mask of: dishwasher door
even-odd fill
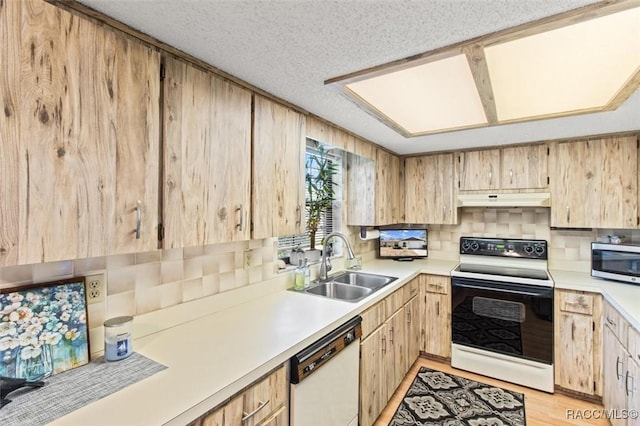
[[[359,395],[359,356],[361,329],[361,317],[357,316],[336,329],[294,356],[291,360],[290,419],[290,426],[358,426]]]
[[[297,384],[291,384],[290,426],[349,426],[358,424],[359,361],[359,339],[343,350],[316,372]]]

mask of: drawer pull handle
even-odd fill
[[[633,394],[633,376],[630,376],[628,370],[626,373],[625,383],[625,387],[626,395],[628,396],[631,394]],[[629,384],[629,379],[631,379],[631,387]]]
[[[250,413],[247,413],[243,412],[242,422],[245,422],[255,415],[261,410],[269,404],[270,400],[263,401],[265,402],[260,401],[259,405],[255,410]]]
[[[136,206],[136,221],[135,238],[140,240],[141,236],[141,201],[137,199]]]
[[[244,229],[244,209],[243,205],[240,205],[240,207],[236,208],[236,211],[239,212],[240,218],[239,217],[239,222],[236,226],[241,233]]]
[[[619,355],[617,358],[616,365],[616,373],[617,379],[621,379],[622,375],[620,372],[620,368],[619,368],[622,363],[620,360],[620,359]]]

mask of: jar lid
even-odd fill
[[[119,316],[121,317],[117,317],[109,319],[104,322],[104,327],[116,327],[127,323],[132,321],[134,317],[130,316]]]

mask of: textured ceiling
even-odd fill
[[[640,129],[640,93],[638,89],[617,111],[438,134],[407,139],[394,132],[361,110],[339,93],[323,84],[327,79],[424,52],[586,5],[594,0],[347,0],[328,1],[292,0],[287,1],[199,0],[80,0],[85,4],[260,88],[400,154],[405,154],[535,141]]]

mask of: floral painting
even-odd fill
[[[23,378],[30,380],[38,380],[89,363],[89,352],[86,299],[84,279],[74,279],[44,284],[38,287],[29,287],[18,289],[4,289],[0,294],[0,376]]]

